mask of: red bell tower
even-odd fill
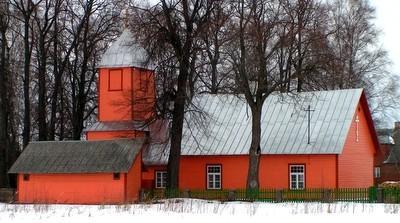
[[[103,56],[99,66],[98,95],[98,122],[86,129],[87,140],[106,138],[121,138],[121,131],[135,130],[134,138],[138,136],[138,131],[144,134],[143,128],[138,130],[139,126],[151,119],[155,113],[155,90],[154,71],[151,67],[148,56],[145,50],[137,44],[135,42],[131,32],[126,29],[122,34],[107,50]],[[120,134],[118,136],[114,135],[116,131]],[[127,137],[133,137],[130,133]],[[108,131],[110,134],[103,134]]]

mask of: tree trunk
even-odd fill
[[[247,189],[258,189],[259,187],[259,167],[261,151],[260,145],[261,137],[261,121],[262,107],[262,103],[255,105],[255,108],[252,108],[252,137],[250,149],[249,154],[249,162],[247,182]]]
[[[30,50],[29,31],[29,20],[30,14],[25,16],[24,25],[24,77],[23,81],[24,101],[24,108],[23,131],[23,147],[26,147],[30,140],[31,128],[31,122],[30,117],[31,119],[30,108],[30,66],[31,54]],[[32,1],[28,1],[28,8],[30,7],[29,5]]]
[[[8,127],[8,113],[7,104],[8,87],[7,83],[8,81],[7,76],[8,70],[6,66],[7,55],[6,53],[7,47],[6,32],[4,29],[3,24],[2,24],[0,48],[1,46],[0,65],[0,187],[9,187],[9,181],[7,173],[8,165],[8,145],[9,147],[8,138],[8,133],[7,135]]]
[[[174,106],[172,122],[171,135],[171,143],[170,152],[169,156],[167,169],[168,173],[167,182],[167,187],[170,189],[179,189],[179,174],[180,166],[181,144],[183,132],[183,127],[185,107],[186,93],[186,88],[188,73],[188,65],[189,61],[185,64],[181,64],[179,73],[177,94],[174,102]]]
[[[47,62],[45,44],[45,36],[41,34],[40,33],[39,42],[39,57],[38,78],[39,91],[38,100],[38,117],[39,137],[39,141],[46,141],[47,139],[47,131],[46,114],[47,116],[46,109],[46,66]]]

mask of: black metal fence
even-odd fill
[[[250,201],[273,202],[348,202],[371,203],[400,203],[400,188],[380,188],[372,187],[370,188],[348,188],[326,189],[316,189],[294,190],[285,189],[281,190],[277,189],[241,190],[163,190],[159,189],[141,190],[140,195],[141,202],[149,202],[162,199],[171,198],[190,198],[225,201]]]

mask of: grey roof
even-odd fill
[[[392,146],[392,147],[389,154],[388,158],[383,162],[386,164],[400,164],[400,147],[398,146]]]
[[[143,139],[122,139],[120,140],[98,141],[79,141],[33,142],[28,145],[8,172],[11,173],[101,173],[124,172],[128,172],[132,165],[135,158],[140,151],[143,145]]]
[[[145,147],[143,151],[142,160],[145,165],[166,165],[168,161],[169,152],[169,148],[170,144],[168,143],[153,143],[149,145],[151,146]]]
[[[142,68],[153,69],[153,66],[151,65],[147,51],[136,42],[131,32],[126,28],[122,33],[120,37],[118,37],[116,41],[112,43],[110,47],[106,51],[102,57],[101,61],[99,64],[99,68],[112,67],[137,67]]]
[[[84,129],[84,132],[89,132],[89,131],[93,132],[104,131],[119,131],[134,130],[149,131],[148,125],[145,124],[147,123],[136,121],[107,121],[103,122],[99,121]]]
[[[358,104],[362,93],[362,89],[307,92],[300,93],[295,96],[284,94],[273,94],[266,99],[263,108],[262,123],[261,150],[262,154],[340,154],[342,150]],[[182,143],[182,155],[233,155],[248,154],[251,141],[251,112],[245,100],[232,95],[211,95],[203,94],[194,99],[194,103],[199,110],[203,110],[205,114],[187,113]],[[160,146],[155,146],[147,160],[158,160],[166,162],[164,153]],[[306,109],[310,105],[312,110],[310,122],[311,128],[311,143],[308,145],[308,121]]]
[[[307,92],[301,93],[294,97],[289,95],[275,94],[268,97],[264,104],[261,125],[262,129],[261,150],[262,154],[341,154],[348,131],[363,89],[346,90]],[[205,95],[197,99],[197,103],[210,115],[207,131],[203,131],[198,128],[191,128],[197,124],[190,123],[185,129],[182,145],[184,155],[239,154],[247,154],[251,139],[251,113],[248,106],[243,100],[231,95]],[[307,133],[308,127],[308,114],[305,110],[309,104],[314,111],[311,114],[311,144],[307,143],[308,137]]]

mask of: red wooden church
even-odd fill
[[[154,73],[149,64],[145,51],[134,43],[130,32],[126,30],[121,36],[107,51],[103,57],[99,69],[99,109],[98,122],[86,129],[86,141],[65,142],[35,142],[28,145],[9,172],[18,174],[18,201],[24,203],[123,203],[137,200],[139,188],[164,188],[166,184],[166,166],[169,144],[164,136],[168,134],[166,122],[159,120],[150,122],[154,116],[155,90]],[[358,187],[368,187],[373,185],[373,172],[374,154],[378,147],[378,142],[365,95],[362,89],[310,92],[301,93],[295,97],[277,94],[271,96],[266,100],[263,110],[260,173],[260,188],[288,188],[292,189]],[[245,188],[248,163],[247,151],[251,141],[251,118],[245,101],[239,97],[231,95],[202,95],[192,99],[197,108],[201,108],[202,114],[188,113],[184,129],[179,185],[180,189],[205,189],[212,190]]]

